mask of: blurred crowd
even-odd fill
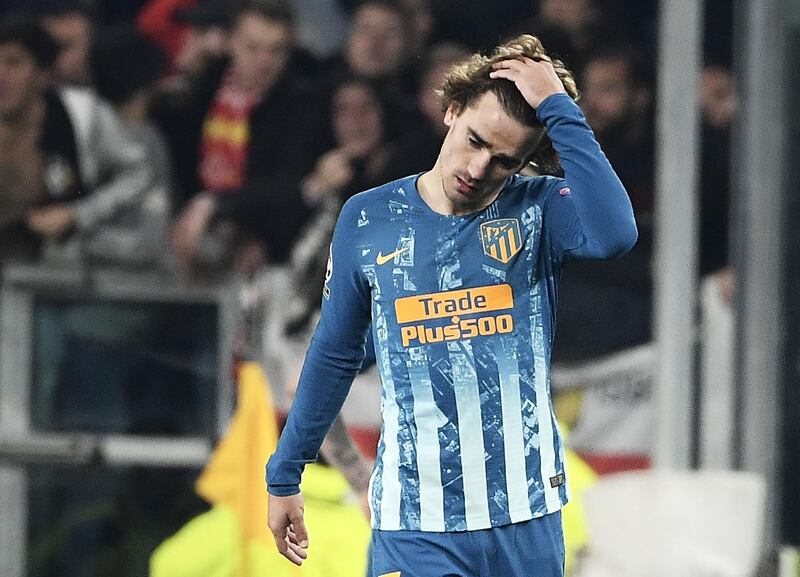
[[[46,262],[57,266],[98,265],[162,271],[191,278],[235,274],[251,279],[277,266],[289,272],[286,334],[306,330],[320,299],[330,236],[340,206],[351,194],[432,166],[445,130],[435,91],[449,67],[475,50],[489,49],[504,38],[526,31],[540,37],[548,50],[575,72],[582,94],[579,104],[631,196],[640,228],[640,242],[632,252],[615,262],[574,265],[565,272],[560,290],[557,360],[578,361],[649,341],[652,298],[651,266],[656,136],[654,126],[658,2],[629,0],[248,0],[122,0],[112,3],[96,1],[25,0],[7,2],[0,25],[0,262]],[[702,113],[701,274],[711,273],[727,267],[730,129],[737,110],[730,69],[730,30],[723,2],[709,2],[710,22],[698,98]]]

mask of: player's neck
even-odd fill
[[[453,215],[453,209],[444,192],[440,167],[438,161],[431,170],[423,174],[417,181],[417,187],[420,197],[430,209],[437,213],[444,215]]]
[[[417,189],[422,200],[432,211],[445,216],[465,216],[479,212],[495,201],[501,192],[502,187],[492,194],[479,199],[472,203],[454,203],[447,195],[444,188],[443,174],[438,160],[431,170],[423,174],[417,181]]]

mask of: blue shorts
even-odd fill
[[[367,574],[372,577],[564,577],[564,544],[561,513],[557,512],[527,521],[489,529],[463,532],[384,531],[372,530],[370,567]]]

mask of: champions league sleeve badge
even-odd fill
[[[329,282],[332,276],[333,268],[332,245],[329,248],[329,257],[327,261],[324,283],[323,290],[323,295],[326,300],[329,300],[331,291],[330,292]]]

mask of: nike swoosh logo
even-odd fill
[[[395,572],[389,573],[379,576],[380,577],[401,577],[401,572],[399,571]]]
[[[376,262],[378,265],[382,265],[392,260],[397,256],[409,250],[409,246],[407,246],[400,249],[396,250],[391,253],[384,255],[379,251],[376,258]]]

